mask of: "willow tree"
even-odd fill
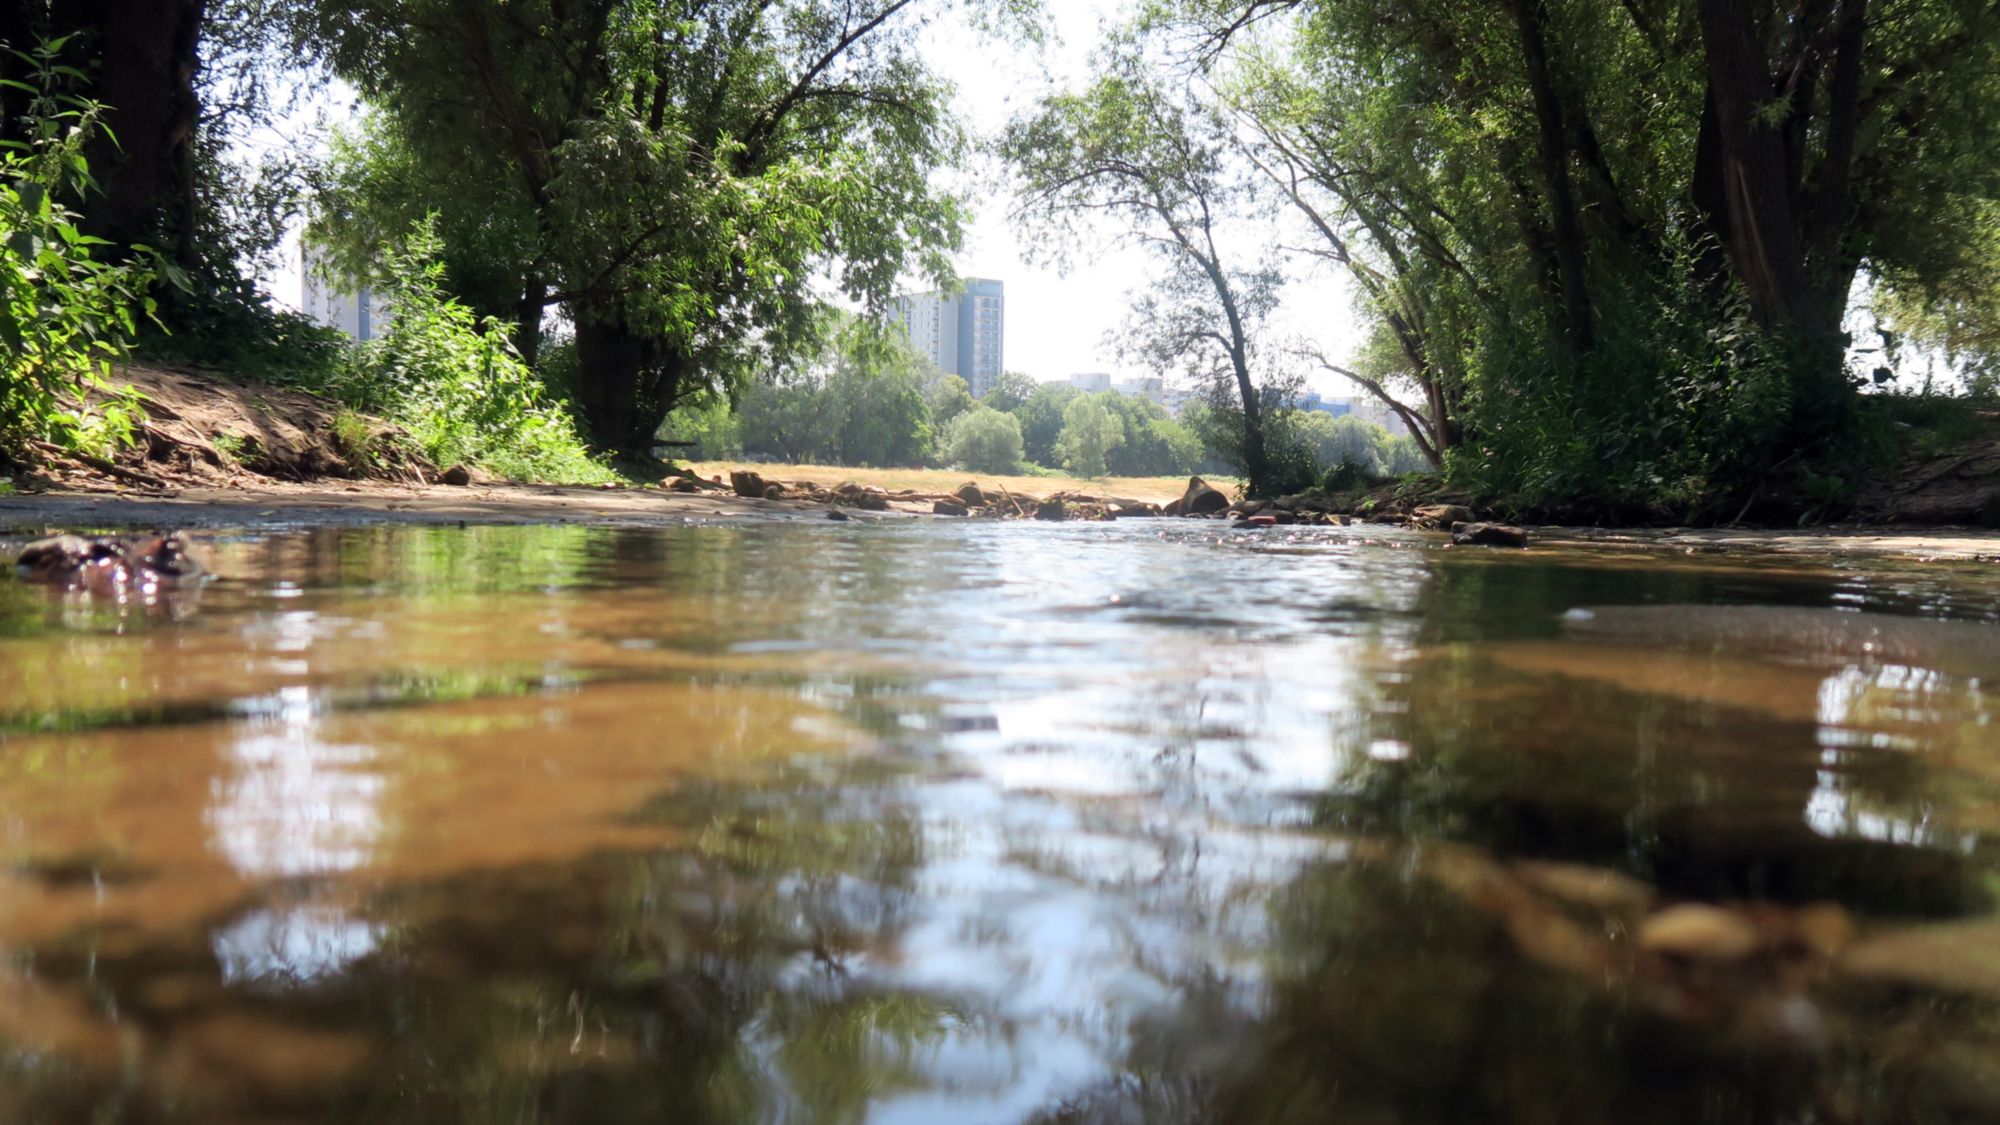
[[[1136,53],[1114,53],[1105,59],[1104,72],[1084,90],[1051,95],[1008,127],[1001,146],[1018,178],[1016,216],[1051,255],[1101,237],[1152,252],[1162,273],[1136,300],[1131,319],[1135,340],[1157,369],[1176,367],[1234,397],[1233,411],[1240,414],[1240,434],[1232,443],[1252,494],[1264,495],[1273,487],[1265,421],[1265,394],[1258,379],[1260,330],[1275,304],[1278,278],[1255,246],[1231,245],[1229,223],[1251,198],[1229,159],[1225,127],[1211,108],[1176,98]]]
[[[1293,200],[1324,218],[1324,253],[1349,255],[1372,277],[1359,288],[1405,352],[1405,373],[1439,390],[1468,481],[1553,497],[1618,491],[1714,502],[1780,463],[1837,455],[1855,399],[1846,371],[1843,320],[1857,275],[1885,279],[1921,309],[1930,293],[1969,295],[2000,280],[1980,232],[2000,195],[2000,161],[1986,140],[2000,119],[2000,9],[1960,0],[1232,0],[1160,0],[1156,24],[1190,34],[1197,60],[1231,75],[1265,138],[1264,161]]]
[[[960,199],[934,185],[932,171],[960,159],[965,144],[946,107],[947,86],[918,59],[917,34],[945,5],[909,0],[298,0],[300,42],[324,49],[336,71],[355,83],[447,206],[455,187],[526,219],[488,260],[511,261],[518,287],[517,318],[532,331],[552,305],[573,324],[580,366],[578,394],[592,433],[608,449],[643,451],[667,410],[692,395],[733,385],[758,363],[798,348],[816,331],[814,279],[825,277],[849,298],[879,311],[907,270],[944,278],[964,221]]]

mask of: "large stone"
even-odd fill
[[[1521,528],[1495,523],[1481,523],[1454,524],[1453,543],[1459,545],[1473,545],[1518,548],[1525,548],[1528,543],[1527,533]]]
[[[1199,475],[1190,478],[1187,488],[1179,502],[1181,515],[1209,515],[1229,508],[1230,502],[1225,494],[1211,487]]]
[[[939,499],[933,503],[933,514],[962,517],[969,515],[969,510],[966,505],[950,500]]]
[[[761,498],[765,495],[767,484],[760,474],[749,470],[732,470],[729,475],[731,486],[738,496],[749,498]]]
[[[1461,505],[1427,505],[1416,508],[1412,514],[1412,521],[1419,527],[1434,530],[1448,530],[1456,523],[1470,523],[1476,520],[1474,513],[1468,508]]]
[[[861,485],[855,482],[849,481],[842,484],[835,490],[844,502],[854,507],[869,511],[883,511],[888,509],[889,505],[887,493],[878,487]]]

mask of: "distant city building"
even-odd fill
[[[391,314],[387,301],[364,284],[355,284],[350,291],[344,291],[326,279],[327,265],[307,245],[301,253],[302,279],[301,308],[313,322],[342,331],[359,342],[376,338],[387,325]]]
[[[1399,414],[1378,399],[1371,397],[1355,399],[1351,405],[1353,416],[1383,426],[1391,435],[1403,435],[1409,432],[1408,426]]]
[[[974,397],[983,398],[994,389],[1004,369],[1005,285],[997,280],[965,279],[963,292],[951,296],[935,293],[898,297],[892,317],[903,329],[913,348],[929,359],[942,372],[963,377]]]
[[[1143,398],[1161,405],[1165,403],[1164,379],[1155,375],[1122,380],[1116,383],[1114,387],[1120,394],[1130,397]]]
[[[1315,391],[1308,391],[1301,394],[1296,401],[1295,406],[1302,411],[1326,413],[1337,417],[1351,413],[1352,405],[1348,400],[1328,399]]]
[[[1112,385],[1112,376],[1106,372],[1073,373],[1068,380],[1070,386],[1085,393],[1099,393],[1110,390]]]

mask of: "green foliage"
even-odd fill
[[[946,280],[964,222],[964,203],[932,171],[961,162],[968,146],[948,107],[947,84],[921,61],[918,37],[936,10],[902,0],[869,0],[832,12],[813,0],[753,4],[622,0],[584,5],[538,0],[359,0],[298,6],[295,38],[359,88],[379,116],[346,142],[319,205],[319,229],[351,253],[421,211],[441,210],[450,275],[482,304],[517,302],[531,334],[543,305],[557,304],[577,329],[584,410],[599,442],[619,447],[647,444],[660,417],[689,396],[734,393],[758,375],[808,356],[819,345],[821,285],[828,278],[844,297],[879,313],[907,272]]]
[[[1012,413],[1025,403],[1039,385],[1033,379],[1022,373],[1009,371],[1002,373],[984,399],[984,403],[994,409]]]
[[[438,239],[428,224],[419,224],[385,258],[384,278],[393,315],[381,337],[360,345],[347,369],[327,388],[348,406],[387,417],[408,429],[417,447],[435,464],[477,466],[510,479],[583,482],[611,480],[612,473],[588,454],[567,411],[547,400],[541,383],[519,358],[510,339],[511,326],[490,317],[482,319],[443,292]]]
[[[931,424],[940,429],[946,426],[961,413],[974,407],[978,403],[971,395],[966,380],[957,375],[946,374],[936,379],[927,395]]]
[[[363,472],[373,469],[378,454],[376,434],[365,418],[349,408],[343,407],[336,413],[332,426],[333,438],[337,449],[350,465]],[[228,455],[235,457],[238,451],[230,450]],[[216,443],[220,449],[223,443],[219,438]]]
[[[1096,397],[1107,413],[1119,423],[1121,436],[1106,453],[1107,473],[1116,476],[1173,476],[1193,473],[1201,455],[1200,441],[1185,427],[1168,417],[1163,407],[1145,398],[1106,391]]]
[[[743,452],[742,424],[725,398],[708,397],[685,403],[671,413],[659,431],[659,436],[667,441],[696,443],[690,448],[675,448],[668,451],[672,458],[705,461],[734,458]]]
[[[1442,453],[1456,485],[1522,506],[1679,520],[1731,513],[1780,464],[1852,480],[1859,408],[1843,367],[1843,320],[1853,279],[1868,278],[1892,339],[1885,359],[1894,371],[1897,343],[1947,355],[1964,385],[1979,387],[2000,351],[2000,165],[1989,140],[2000,119],[2000,27],[1983,8],[1933,0],[1863,5],[1631,4],[1578,0],[1492,5],[1469,0],[1393,0],[1269,5],[1253,0],[1158,0],[1147,8],[1150,26],[1198,43],[1210,88],[1244,127],[1242,151],[1313,241],[1310,254],[1343,270],[1374,329],[1360,355],[1322,367],[1415,404],[1421,439]],[[1293,14],[1283,25],[1250,17],[1282,8]]]
[[[82,232],[75,204],[94,187],[84,149],[99,126],[99,106],[52,93],[62,69],[51,62],[63,44],[58,41],[42,46],[33,57],[43,82],[23,90],[33,95],[24,125],[28,139],[0,150],[0,355],[6,366],[0,384],[0,447],[16,447],[25,440],[45,440],[70,449],[107,453],[129,442],[141,412],[133,396],[112,394],[107,401],[91,404],[91,396],[109,394],[111,367],[127,354],[141,316],[154,307],[144,291],[154,275],[143,257],[114,265],[105,242]]]
[[[1017,471],[1023,455],[1023,442],[1019,422],[1013,415],[981,405],[960,413],[945,427],[942,445],[946,461],[973,471],[997,474],[1013,474]]]
[[[772,455],[789,462],[879,466],[916,466],[931,457],[934,432],[925,390],[936,370],[897,333],[883,333],[860,320],[835,318],[822,353],[802,370],[778,373],[743,388],[737,403],[743,452]]]
[[[1063,425],[1056,443],[1064,467],[1074,474],[1092,478],[1104,476],[1108,470],[1107,455],[1125,439],[1121,421],[1106,410],[1098,395],[1081,395],[1070,401],[1063,411]]]
[[[1012,413],[1019,419],[1024,443],[1024,456],[1031,461],[1049,468],[1061,465],[1061,457],[1057,450],[1057,441],[1063,425],[1064,409],[1082,392],[1066,384],[1044,383],[1036,386]]]

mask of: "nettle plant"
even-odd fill
[[[7,82],[31,96],[21,139],[0,143],[0,351],[5,373],[0,382],[0,448],[18,449],[27,442],[46,442],[66,450],[110,453],[130,442],[144,413],[137,392],[110,384],[111,369],[127,355],[141,315],[151,316],[154,305],[146,291],[158,274],[172,270],[145,246],[133,246],[131,259],[119,263],[106,256],[116,248],[82,231],[78,214],[70,205],[95,187],[83,150],[101,124],[101,106],[57,93],[58,83],[81,75],[53,62],[64,41],[55,39],[22,56],[33,64],[36,83]]]

